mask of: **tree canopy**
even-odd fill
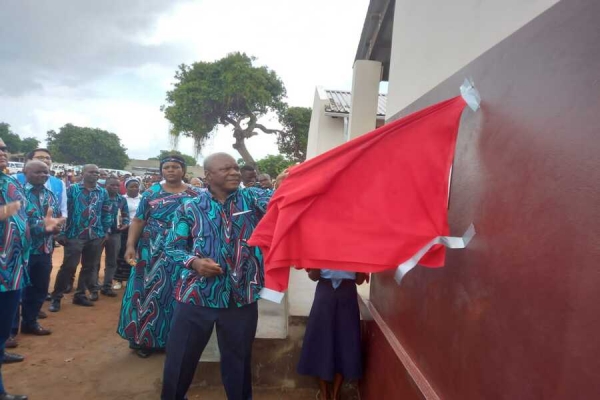
[[[125,149],[122,145],[119,137],[115,134],[101,129],[85,127],[79,127],[72,124],[67,124],[59,129],[59,133],[52,130],[47,132],[47,138],[48,148],[51,152],[55,162],[67,163],[76,165],[87,164],[95,164],[101,167],[115,169],[124,169],[129,160]]]
[[[270,175],[273,179],[283,171],[287,168],[295,163],[281,155],[269,155],[264,158],[257,161],[256,163],[256,167],[260,173],[266,173]]]
[[[31,151],[40,146],[40,141],[33,137],[22,138],[17,134],[12,131],[8,123],[0,122],[0,137],[5,143],[9,149],[10,153],[27,153]]]
[[[255,161],[246,147],[245,140],[257,135],[258,131],[274,134],[281,132],[276,129],[270,129],[258,123],[258,119],[270,112],[281,112],[285,107],[283,101],[286,91],[283,83],[275,72],[264,66],[254,66],[255,58],[242,53],[236,52],[214,62],[198,62],[191,65],[182,64],[176,73],[174,89],[167,92],[167,105],[162,107],[166,118],[172,123],[171,135],[182,135],[194,138],[197,153],[201,150],[202,146],[219,125],[233,127],[234,147],[248,164],[254,165]]]
[[[149,160],[160,160],[169,155],[177,155],[181,157],[185,160],[187,166],[196,166],[197,162],[196,158],[193,157],[182,153],[176,150],[161,150],[159,155],[155,157],[149,158]]]
[[[278,134],[277,141],[279,152],[284,155],[289,159],[296,162],[303,162],[306,158],[306,152],[308,140],[308,135],[312,109],[305,107],[289,107],[281,115],[280,120],[284,127],[283,131]]]

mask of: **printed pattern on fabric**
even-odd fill
[[[129,210],[126,198],[122,195],[118,194],[113,198],[109,197],[110,209],[112,224],[110,229],[110,233],[119,233],[118,228],[119,224],[124,225],[129,225],[130,221]],[[120,219],[119,216],[119,211],[120,213]]]
[[[27,273],[27,267],[30,251],[30,233],[26,214],[27,200],[25,194],[21,186],[16,180],[0,171],[0,206],[16,201],[20,201],[22,205],[21,209],[14,215],[0,222],[0,292],[4,292],[18,290],[26,286],[29,281]]]
[[[70,185],[67,191],[68,205],[68,216],[65,232],[67,238],[71,239],[75,238],[83,240],[89,240],[104,237],[112,225],[111,208],[107,191],[98,185],[92,190],[86,188],[82,183]]]
[[[164,255],[164,244],[166,236],[172,225],[172,221],[176,211],[181,205],[200,194],[201,189],[190,187],[182,193],[170,193],[163,190],[160,184],[155,184],[143,194],[135,217],[145,221],[145,225],[137,246],[137,264],[132,269],[123,298],[119,324],[117,332],[121,336],[136,345],[150,348],[165,348],[167,339],[176,302],[173,294],[175,285],[179,276],[180,265],[173,262]]]
[[[180,302],[215,308],[226,308],[233,304],[239,307],[257,301],[264,282],[263,256],[258,247],[250,247],[247,242],[259,221],[265,213],[272,192],[255,188],[244,188],[232,193],[222,205],[207,191],[200,196],[184,205],[177,213],[174,226],[167,239],[167,255],[182,267],[180,280],[175,291],[176,300]],[[203,278],[189,267],[195,257],[213,259],[224,270],[222,275],[210,278]]]
[[[60,204],[57,197],[48,189],[44,186],[40,186],[39,192],[35,193],[31,184],[27,183],[25,187],[25,193],[28,200],[26,211],[28,218],[28,222],[31,232],[31,255],[52,254],[54,247],[54,235],[45,231],[44,219],[49,208],[53,209],[53,218],[61,217]]]

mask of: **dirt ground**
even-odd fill
[[[53,335],[42,337],[18,335],[19,347],[8,351],[23,354],[27,358],[21,363],[2,366],[4,382],[9,393],[27,394],[31,400],[74,400],[78,399],[93,400],[159,399],[164,355],[154,355],[147,359],[141,359],[129,350],[127,342],[115,334],[123,290],[119,290],[119,298],[101,297],[93,308],[75,306],[71,303],[72,294],[64,296],[60,313],[48,313],[48,318],[40,321],[43,327],[51,329]],[[255,400],[287,400],[314,399],[316,393],[312,390],[297,390],[287,393],[276,389],[255,389],[254,396]],[[222,388],[193,387],[188,394],[190,399],[218,400],[226,398]],[[57,248],[53,258],[53,280],[62,261],[63,253],[62,248]],[[47,311],[48,303],[42,308]]]

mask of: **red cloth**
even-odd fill
[[[394,268],[411,257],[432,239],[449,233],[447,218],[449,175],[454,153],[460,117],[466,103],[460,96],[424,109],[346,143],[291,169],[290,174],[271,199],[268,211],[256,228],[249,242],[252,246],[260,246],[265,258],[266,288],[281,292],[287,289],[290,265],[302,268],[339,269],[360,272],[377,272]],[[443,267],[445,255],[444,247],[437,245],[421,259],[420,264],[430,267]]]

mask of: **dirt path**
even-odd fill
[[[71,303],[72,295],[66,295],[62,302],[62,310],[58,313],[47,313],[50,317],[40,321],[43,326],[52,330],[52,335],[44,337],[19,335],[19,348],[11,350],[25,356],[26,360],[22,363],[2,366],[2,372],[8,392],[27,394],[31,400],[79,399],[92,400],[136,400],[159,399],[164,355],[155,355],[147,359],[141,359],[130,351],[126,342],[115,333],[120,309],[122,290],[117,298],[101,297],[94,307],[88,308],[75,306]],[[254,391],[256,400],[296,399],[315,399],[315,392],[311,390],[288,392],[262,389]],[[189,398],[211,400],[226,399],[221,388],[206,388],[194,387],[189,394]],[[62,261],[62,248],[58,248],[54,255],[54,276]],[[42,308],[47,311],[48,303]]]

